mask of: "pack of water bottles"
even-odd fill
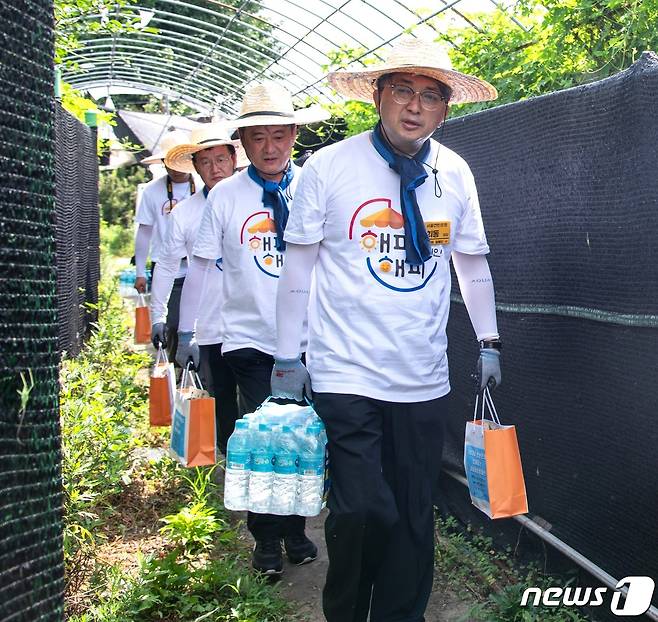
[[[136,296],[137,292],[134,288],[136,277],[136,271],[134,266],[133,266],[120,271],[119,276],[119,294],[125,297]],[[150,290],[151,278],[151,269],[146,269],[147,287],[147,291]]]
[[[311,406],[304,407],[292,404],[284,405],[266,401],[260,408],[237,421],[234,432],[228,440],[227,448],[224,502],[227,509],[282,515],[316,516],[322,508],[325,483],[326,461],[326,436],[323,424]]]

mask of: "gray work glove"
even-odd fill
[[[480,392],[488,385],[490,390],[501,384],[500,351],[493,348],[481,348],[480,355],[477,366],[477,379]]]
[[[299,402],[304,401],[304,393],[311,399],[311,380],[307,370],[300,358],[292,359],[279,359],[275,358],[275,362],[271,376],[271,395],[274,397],[292,399]]]
[[[199,347],[193,331],[178,331],[178,343],[175,358],[178,364],[184,369],[191,358],[196,371],[199,369],[200,357]]]
[[[156,350],[158,349],[160,345],[165,349],[167,345],[166,334],[166,324],[163,322],[157,322],[152,325],[151,337],[151,341]]]

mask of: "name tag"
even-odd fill
[[[446,245],[450,243],[450,239],[451,221],[435,221],[431,222],[425,222],[426,227],[431,245]]]

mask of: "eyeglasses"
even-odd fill
[[[428,111],[433,111],[439,109],[442,104],[447,106],[448,98],[436,91],[431,90],[417,91],[406,85],[388,84],[392,91],[393,100],[398,104],[403,105],[409,104],[416,94],[419,94],[422,108]]]
[[[209,167],[213,164],[217,165],[222,166],[228,163],[231,159],[230,157],[220,156],[212,159],[210,158],[202,158],[196,159],[197,165],[204,167]]]

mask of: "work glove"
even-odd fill
[[[152,325],[151,337],[151,341],[156,350],[161,346],[165,349],[167,345],[166,336],[166,324],[163,322],[157,322]]]
[[[271,393],[273,397],[292,399],[299,402],[304,401],[304,392],[310,399],[311,393],[311,380],[307,370],[300,358],[292,359],[279,359],[275,358],[275,362],[271,376]]]
[[[493,348],[481,348],[480,355],[477,366],[477,380],[480,392],[488,386],[490,390],[501,384],[500,351]]]
[[[192,360],[195,370],[199,370],[200,356],[199,347],[193,331],[178,331],[178,343],[175,358],[178,364],[183,368],[185,368],[189,360]]]

